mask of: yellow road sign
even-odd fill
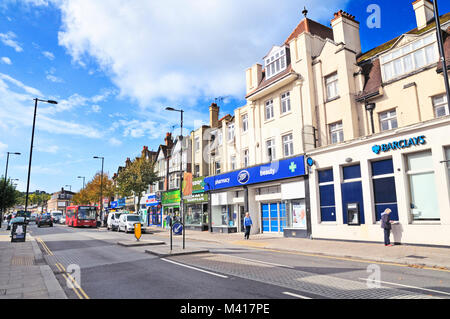
[[[134,228],[134,233],[137,240],[139,241],[139,238],[140,240],[142,234],[141,231],[141,225],[140,223],[136,223]]]

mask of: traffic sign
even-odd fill
[[[179,235],[182,234],[183,229],[183,225],[180,223],[175,223],[172,228],[172,230],[175,235]]]
[[[141,229],[141,225],[140,223],[136,223],[134,226],[134,232],[135,238],[136,238],[138,242],[139,240],[140,239],[142,234]]]

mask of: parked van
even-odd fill
[[[110,230],[118,230],[119,222],[119,220],[120,216],[124,213],[118,212],[111,212],[108,214],[107,225],[107,229]]]
[[[126,233],[134,231],[134,225],[138,223],[141,224],[141,229],[143,233],[145,230],[145,225],[143,225],[140,221],[140,216],[136,214],[122,214],[119,219],[119,226],[118,231],[125,231]]]

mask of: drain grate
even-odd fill
[[[12,258],[11,263],[12,266],[30,266],[34,265],[34,257],[32,256],[16,256]]]
[[[408,258],[412,258],[421,259],[425,259],[428,257],[423,256],[411,255],[405,257]]]

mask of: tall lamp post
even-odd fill
[[[5,202],[6,196],[7,178],[8,169],[9,159],[9,155],[21,155],[21,153],[15,152],[7,152],[6,170],[5,171],[4,180],[3,199],[2,208],[0,216],[0,229],[1,227],[1,221],[3,217],[3,214],[6,209]]]
[[[101,159],[102,161],[101,177],[101,181],[100,198],[100,214],[101,222],[102,224],[103,216],[103,175],[104,161],[104,157],[95,156],[92,158],[97,159]]]
[[[183,230],[182,228],[183,238],[183,249],[185,249],[185,216],[184,212],[183,193],[182,187],[183,179],[183,168],[182,163],[183,163],[182,159],[183,151],[183,115],[184,111],[181,109],[177,109],[170,107],[166,107],[166,111],[171,111],[180,112],[181,116],[181,123],[180,121],[181,130],[180,143],[181,141],[180,148],[180,212],[182,215],[182,222]],[[170,229],[170,233],[172,233],[172,229]]]
[[[28,170],[27,185],[26,193],[25,206],[25,212],[27,212],[28,205],[29,191],[30,176],[31,172],[32,155],[34,138],[35,127],[37,108],[38,102],[43,102],[51,104],[58,104],[58,102],[53,100],[43,100],[36,98],[34,100],[35,102],[34,113],[32,131],[31,143],[30,147],[29,164]]]
[[[82,187],[83,191],[85,187],[85,177],[83,176],[78,176],[77,178],[83,179],[83,189]]]
[[[436,25],[436,30],[439,50],[440,54],[440,58],[442,63],[443,73],[447,98],[447,104],[450,105],[450,91],[448,74],[446,61],[445,56],[444,47],[443,43],[441,27],[439,17],[438,9],[437,0],[433,0],[434,14],[435,21]]]

